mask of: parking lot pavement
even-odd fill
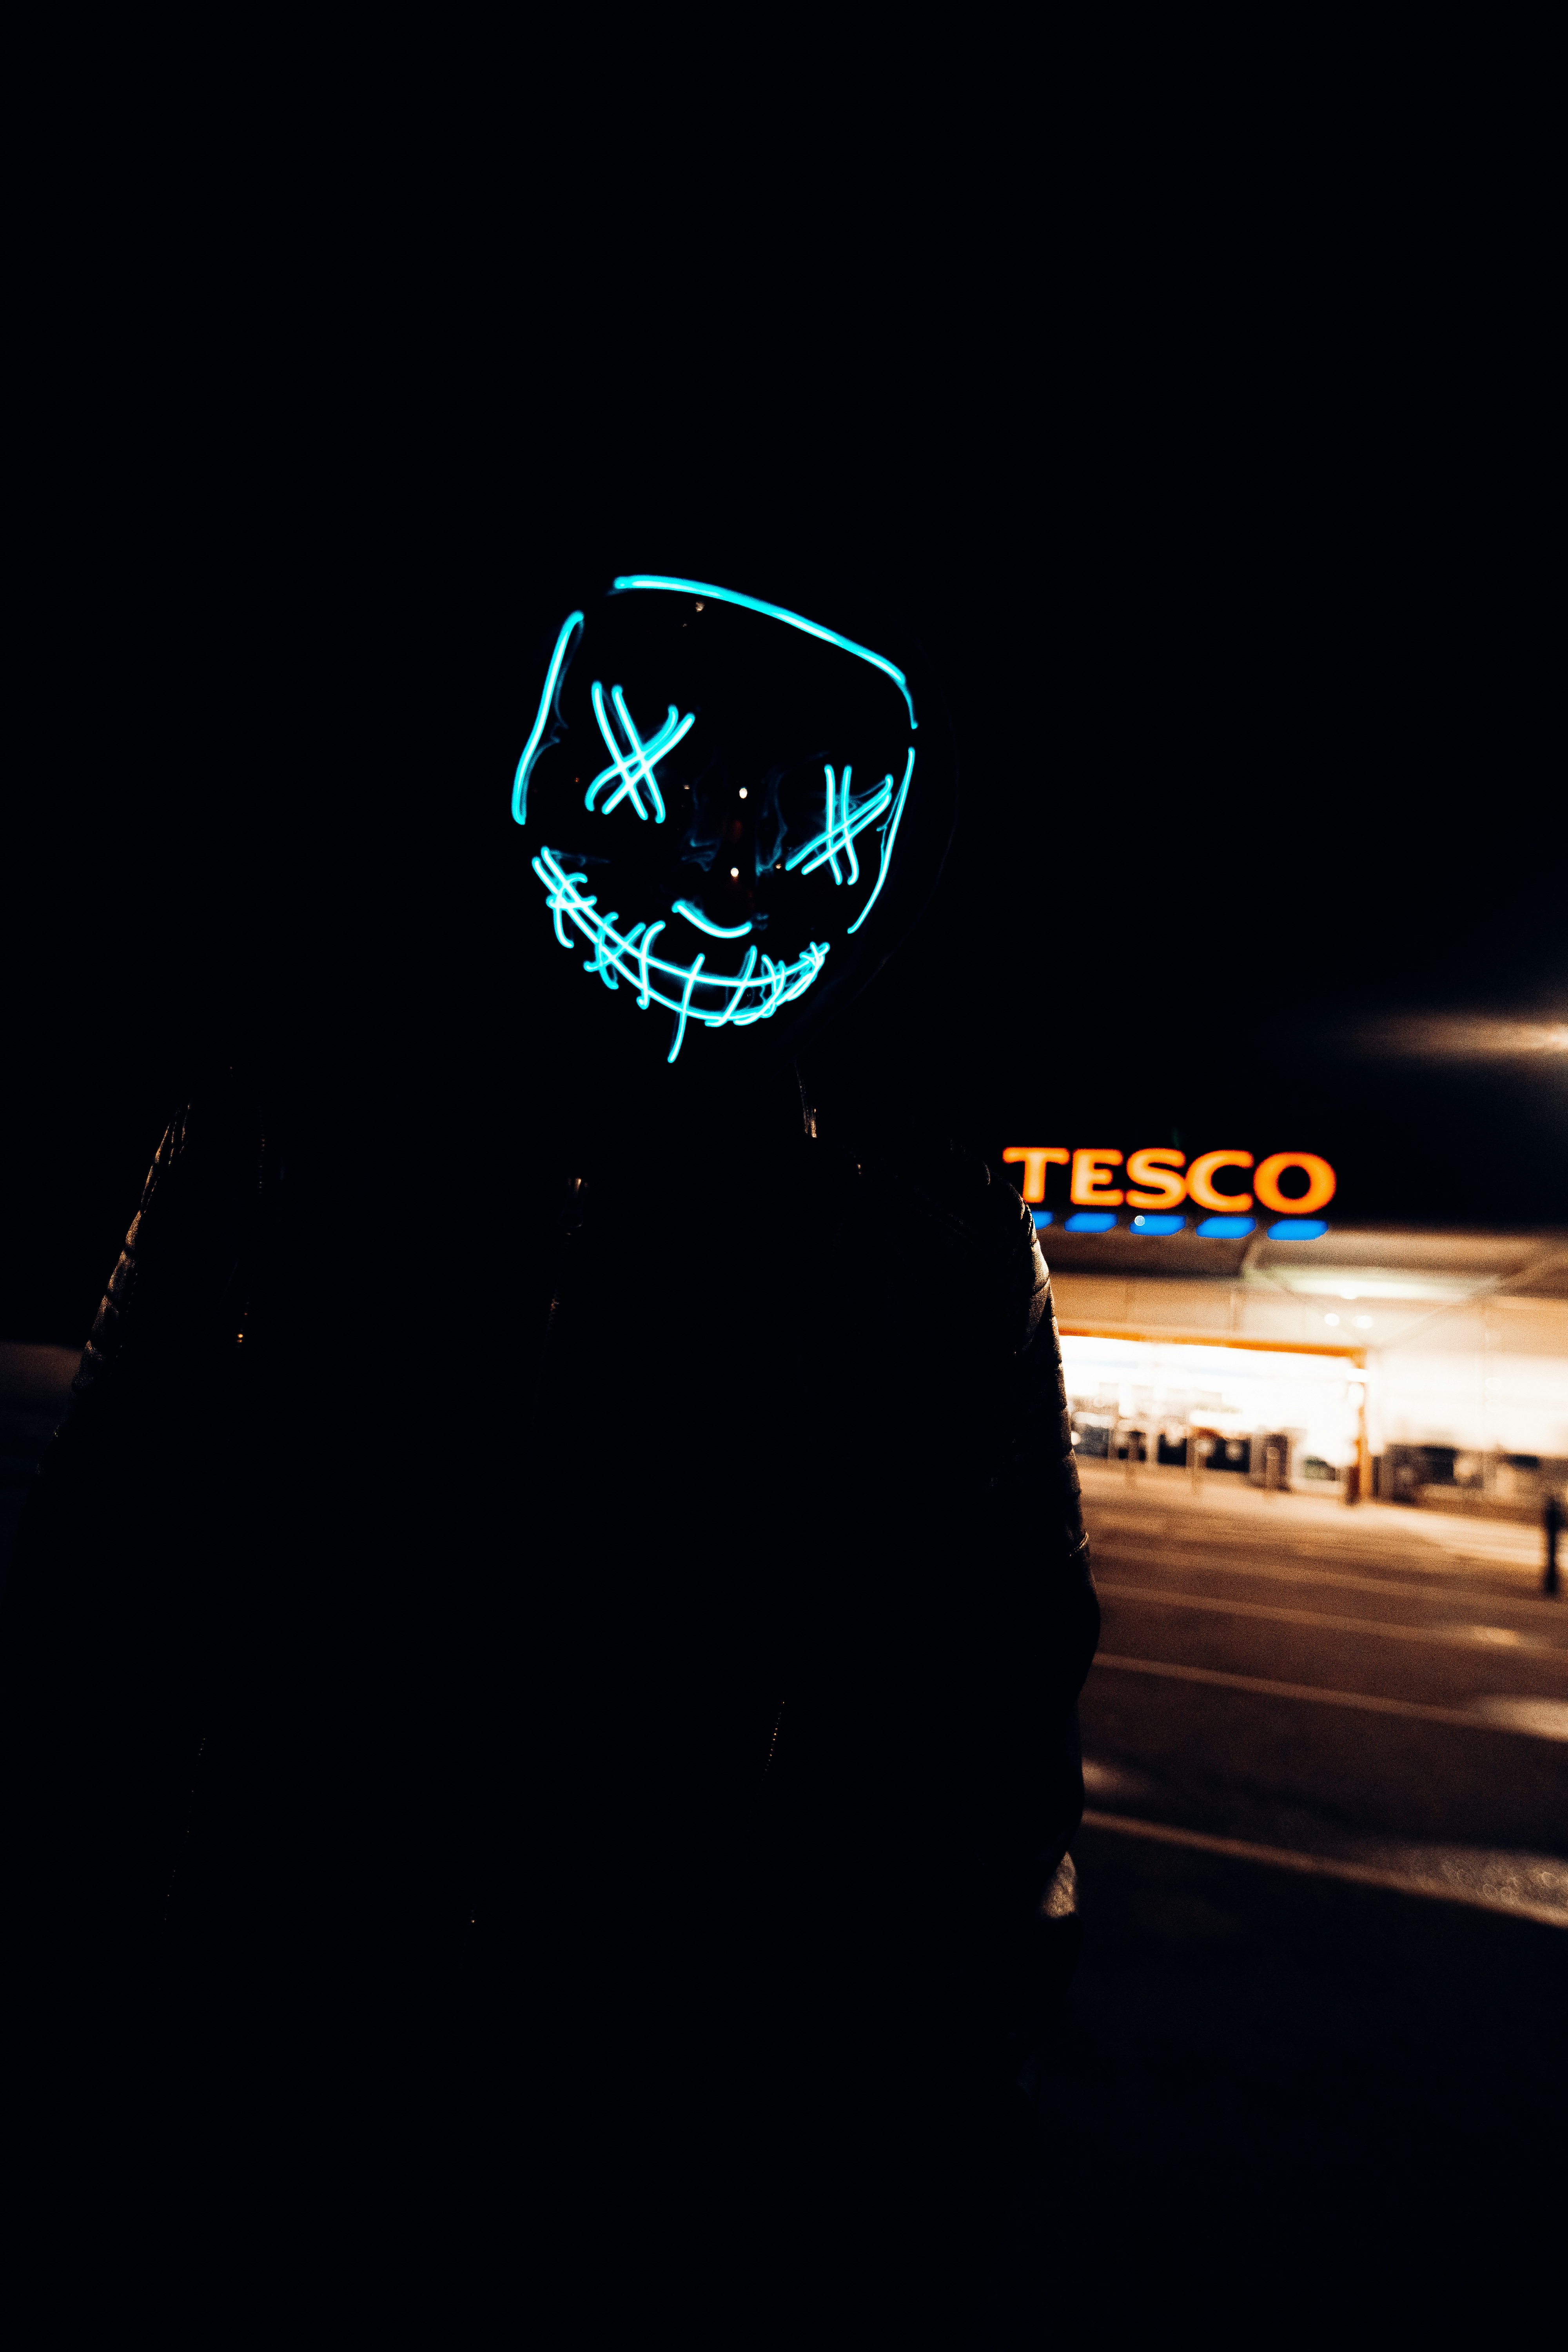
[[[1539,1596],[1541,1544],[1533,1530],[1248,1489],[1194,1497],[1182,1475],[1131,1486],[1114,1470],[1084,1479],[1104,1633],[1081,1706],[1088,1812],[1076,1849],[1086,1938],[1068,2018],[1034,2086],[1055,2183],[1035,2210],[1035,2258],[1075,2257],[1127,2280],[1151,2263],[1193,2286],[1206,2245],[1212,2288],[1244,2270],[1310,2280],[1354,2242],[1363,2264],[1479,2264],[1486,2233],[1505,2226],[1517,2262],[1568,2191],[1568,1606]]]

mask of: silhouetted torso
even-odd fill
[[[736,2225],[736,2174],[772,2180],[772,2230],[805,2198],[850,2227],[870,2169],[902,2180],[953,2159],[1008,2094],[1040,1903],[1081,1810],[1074,1706],[1097,1631],[1044,1266],[1017,1194],[942,1145],[881,1166],[805,1132],[792,1102],[654,1136],[588,1175],[557,1255],[549,1328],[529,1270],[545,1253],[524,1233],[516,1317],[466,1364],[468,1410],[414,1444],[444,1324],[441,1286],[363,1282],[342,1350],[322,1339],[321,1306],[357,1223],[329,1153],[271,1169],[241,1088],[178,1122],[132,1242],[140,1270],[100,1326],[97,1362],[40,1487],[6,1602],[11,1875],[23,1924],[236,1957],[356,1942],[374,1962],[465,1932],[501,1963],[489,1986],[541,2142],[573,2153],[545,2202],[568,2237],[629,2114],[658,2131],[642,2221],[673,2245],[696,2203]],[[427,1261],[441,1227],[384,1218]]]

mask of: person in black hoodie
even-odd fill
[[[513,1265],[458,1448],[410,1463],[406,1430],[442,1339],[442,1286],[402,1276],[447,1244],[459,1186],[395,1187],[357,1314],[384,1336],[338,1367],[319,1337],[385,1108],[376,1083],[220,1071],[180,1111],[161,1147],[25,1528],[5,1609],[11,1873],[23,1916],[177,1946],[198,1985],[258,1946],[411,1948],[465,1929],[503,1963],[478,2003],[525,2084],[530,2144],[556,2151],[542,2237],[578,2242],[631,2143],[638,2152],[639,2259],[752,2278],[929,2267],[933,2242],[964,2271],[1027,2136],[1026,2075],[1077,1950],[1068,1851],[1082,1808],[1075,1708],[1098,1629],[1046,1266],[1018,1194],[921,1121],[816,1108],[797,1056],[814,1024],[863,985],[930,896],[951,824],[952,752],[931,700],[883,649],[714,584],[638,574],[563,612],[521,691],[509,938],[471,1067],[493,1075],[516,1034],[521,1122],[468,1108],[461,1157],[481,1163],[479,1229]]]

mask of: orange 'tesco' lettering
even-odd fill
[[[1022,1198],[1026,1202],[1040,1203],[1045,1198],[1047,1163],[1067,1166],[1071,1156],[1067,1147],[1007,1147],[1002,1151],[1003,1161],[1008,1163],[1022,1162],[1024,1167]]]
[[[1130,1182],[1126,1196],[1128,1204],[1139,1210],[1175,1208],[1186,1196],[1186,1180],[1179,1171],[1184,1167],[1185,1154],[1182,1150],[1163,1147],[1135,1150],[1127,1160],[1126,1170]],[[1154,1188],[1142,1191],[1131,1189],[1134,1185]]]
[[[1110,1170],[1121,1165],[1123,1156],[1120,1150],[1074,1150],[1071,1162],[1071,1199],[1076,1207],[1111,1208],[1121,1205],[1124,1197],[1121,1190],[1109,1187],[1107,1177]]]
[[[1334,1169],[1321,1157],[1308,1153],[1275,1153],[1258,1165],[1254,1181],[1258,1198],[1269,1210],[1292,1215],[1310,1215],[1326,1205],[1332,1199],[1338,1184]],[[1300,1168],[1309,1176],[1306,1192],[1293,1198],[1283,1193],[1279,1180],[1285,1168]]]
[[[1215,1150],[1205,1154],[1194,1160],[1187,1173],[1187,1191],[1193,1201],[1205,1209],[1221,1213],[1244,1213],[1253,1206],[1252,1193],[1224,1194],[1215,1190],[1212,1179],[1218,1169],[1231,1166],[1250,1170],[1255,1162],[1251,1152],[1236,1150]]]

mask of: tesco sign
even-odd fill
[[[1051,1223],[1050,1212],[1042,1212],[1049,1167],[1068,1169],[1069,1195],[1074,1212],[1068,1223],[1080,1230],[1105,1229],[1117,1222],[1115,1213],[1125,1206],[1133,1211],[1132,1226],[1155,1234],[1184,1229],[1186,1218],[1173,1213],[1189,1202],[1211,1215],[1200,1232],[1251,1230],[1244,1221],[1256,1204],[1292,1223],[1305,1221],[1312,1229],[1280,1237],[1312,1238],[1325,1229],[1316,1216],[1333,1198],[1338,1184],[1335,1171],[1321,1155],[1279,1150],[1257,1162],[1251,1151],[1220,1148],[1191,1159],[1174,1147],[1143,1148],[1124,1156],[1121,1150],[1103,1148],[1030,1147],[1014,1145],[1004,1150],[1003,1161],[1020,1166],[1022,1199],[1036,1206],[1037,1223]],[[1247,1181],[1234,1190],[1220,1192],[1215,1181],[1222,1171],[1238,1171]]]

